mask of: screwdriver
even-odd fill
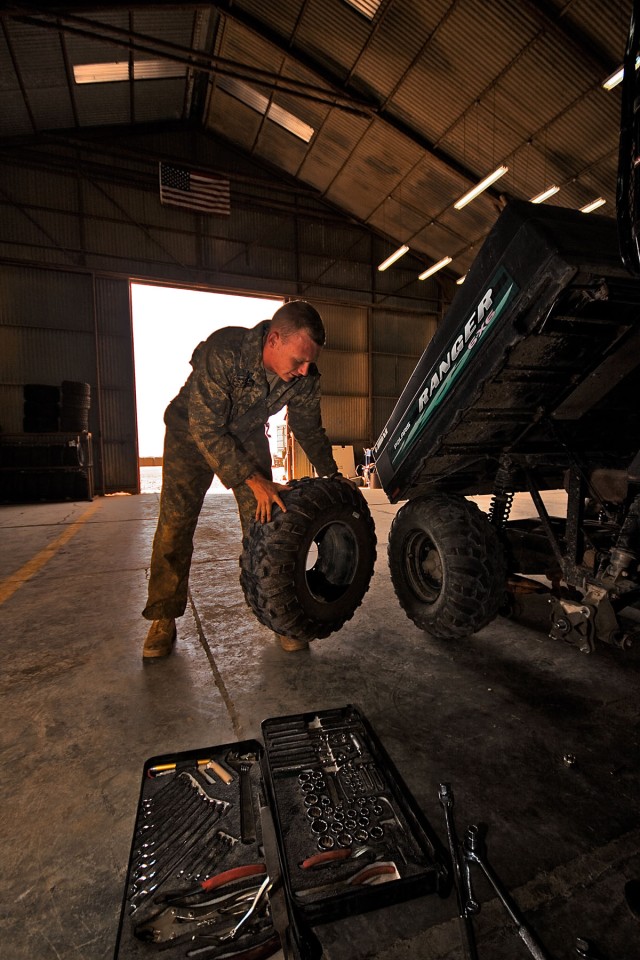
[[[201,767],[211,769],[225,784],[229,784],[233,779],[233,775],[223,767],[215,761],[209,758],[199,759],[196,762],[197,768]],[[173,773],[177,769],[177,764],[175,763],[160,764],[149,768],[147,772],[148,777],[153,778]]]

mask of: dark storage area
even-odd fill
[[[30,432],[21,434],[0,434],[0,503],[20,503],[67,500],[92,500],[94,495],[92,435],[87,432],[83,433],[59,431],[55,433]]]

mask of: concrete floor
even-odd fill
[[[640,924],[624,902],[624,882],[640,876],[639,774],[640,700],[638,696],[639,654],[605,649],[589,658],[535,630],[501,619],[465,642],[438,643],[416,629],[396,603],[386,564],[386,541],[394,510],[380,490],[366,491],[378,534],[378,561],[371,587],[360,609],[342,631],[312,645],[309,653],[285,654],[247,609],[238,582],[239,528],[231,496],[207,496],[198,531],[189,610],[180,623],[176,653],[166,661],[144,666],[141,659],[147,567],[158,504],[156,495],[110,497],[88,502],[1,507],[0,604],[3,690],[0,796],[2,844],[0,953],[9,960],[100,960],[113,955],[143,762],[152,755],[259,736],[263,718],[356,703],[364,711],[439,836],[446,839],[437,785],[446,780],[453,784],[459,833],[471,822],[487,823],[489,853],[494,867],[555,959],[573,958],[576,935],[593,940],[605,960],[636,960],[640,955]],[[433,896],[320,928],[326,957],[436,960],[463,957],[454,899]],[[529,955],[487,884],[478,877],[476,894],[483,904],[476,923],[480,960],[516,960]],[[576,755],[573,767],[563,763],[565,754]]]

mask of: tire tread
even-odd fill
[[[276,509],[271,523],[252,523],[249,535],[244,541],[240,564],[240,582],[247,602],[260,622],[275,632],[299,640],[311,640],[325,637],[338,630],[352,617],[369,587],[376,557],[376,540],[374,526],[368,506],[359,491],[341,481],[320,478],[295,481],[284,495],[287,507],[286,513]],[[308,531],[315,525],[319,527],[335,518],[343,522],[350,520],[357,532],[362,549],[354,588],[347,591],[347,596],[326,604],[326,615],[321,618],[311,615],[305,607],[305,598],[298,595],[294,576],[297,558],[308,537]],[[345,508],[351,512],[345,515]]]

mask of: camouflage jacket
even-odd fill
[[[266,320],[251,329],[227,327],[215,332],[195,349],[191,360],[192,372],[164,415],[168,427],[189,433],[216,474],[227,488],[238,486],[256,470],[265,471],[259,465],[265,461],[265,424],[269,417],[287,405],[289,427],[320,475],[329,475],[337,471],[330,443],[322,426],[320,406],[320,374],[313,364],[309,375],[287,382],[277,379],[270,392],[262,357],[263,338],[269,326]]]

